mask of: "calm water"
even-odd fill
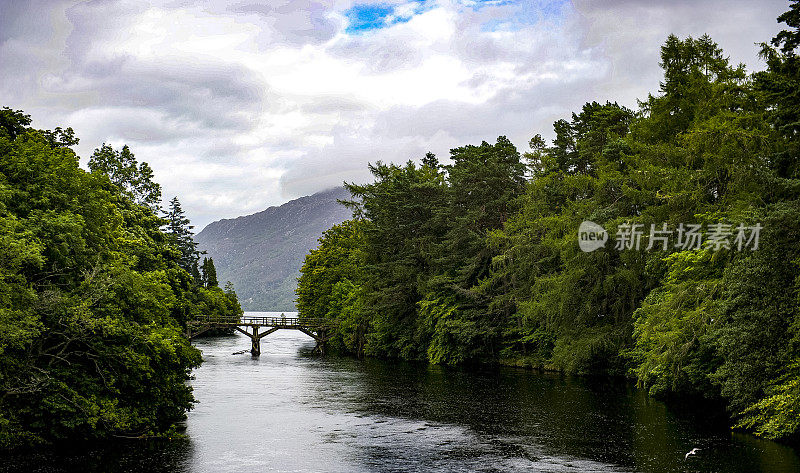
[[[623,383],[596,382],[508,369],[478,371],[446,369],[424,365],[311,356],[314,341],[297,331],[279,331],[262,339],[262,356],[257,359],[232,353],[249,348],[249,340],[242,335],[196,340],[206,359],[192,381],[199,404],[189,415],[185,440],[103,446],[86,453],[25,455],[2,459],[0,471],[223,472],[355,472],[430,471],[646,472],[800,472],[800,459],[794,449],[745,435],[731,434],[719,417],[709,418],[707,408],[677,413]],[[684,462],[684,453],[697,446],[702,454]]]

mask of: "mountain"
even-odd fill
[[[224,219],[211,223],[195,236],[199,248],[213,258],[221,286],[227,281],[232,281],[244,310],[283,311],[293,311],[297,278],[305,256],[309,250],[317,246],[317,240],[325,230],[352,217],[350,210],[338,203],[336,199],[347,199],[351,196],[344,188],[340,187],[296,199],[276,207],[272,207],[257,213],[232,219]]]

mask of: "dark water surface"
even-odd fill
[[[196,340],[206,359],[192,381],[199,404],[189,415],[185,440],[125,443],[82,453],[23,455],[0,459],[0,471],[217,472],[351,472],[436,471],[636,472],[800,472],[798,452],[783,445],[729,432],[719,416],[701,408],[679,413],[624,383],[567,378],[513,369],[485,370],[457,370],[425,365],[310,355],[315,342],[298,331],[279,331],[262,339],[262,356],[257,359],[231,353],[249,348],[249,340],[242,335]],[[684,454],[694,447],[702,448],[700,455],[684,461]]]

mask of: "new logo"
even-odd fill
[[[586,220],[581,223],[578,232],[578,238],[580,249],[585,252],[591,252],[602,247],[604,247],[609,237],[608,232],[601,226],[591,221]]]

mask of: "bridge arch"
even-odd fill
[[[278,330],[285,329],[296,330],[304,333],[316,341],[315,352],[324,354],[328,320],[320,319],[303,319],[295,317],[260,317],[254,316],[232,317],[220,317],[200,316],[187,323],[187,336],[190,340],[209,329],[218,328],[231,328],[251,338],[251,356],[260,356],[260,340],[266,336]],[[266,328],[265,332],[260,330]]]

